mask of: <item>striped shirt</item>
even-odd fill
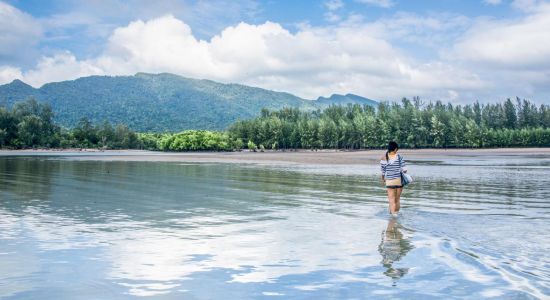
[[[400,178],[401,174],[402,171],[406,171],[406,166],[405,161],[398,153],[396,158],[390,159],[387,161],[383,158],[380,162],[381,167],[381,171],[382,177],[383,175],[385,179],[391,179]]]

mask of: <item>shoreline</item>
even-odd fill
[[[0,158],[13,157],[56,157],[74,160],[91,161],[136,161],[169,162],[210,163],[239,163],[262,164],[308,164],[337,165],[376,164],[385,151],[381,150],[325,150],[313,151],[309,150],[287,151],[276,151],[268,150],[261,152],[242,151],[238,152],[167,152],[140,150],[109,150],[87,149],[31,149],[29,150],[0,150]],[[490,149],[405,149],[398,151],[408,160],[422,160],[439,161],[449,157],[468,158],[476,157],[480,158],[495,155],[501,156],[532,155],[550,155],[550,148],[492,148]]]

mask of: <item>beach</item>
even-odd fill
[[[262,164],[306,164],[339,165],[370,164],[377,163],[384,154],[385,150],[369,150],[353,151],[325,150],[313,151],[309,150],[252,152],[248,151],[232,152],[161,152],[137,150],[104,150],[86,149],[80,150],[74,149],[66,150],[0,150],[0,157],[13,156],[44,156],[67,157],[75,160],[98,161],[167,161],[201,163],[239,163]],[[408,160],[425,160],[436,161],[451,157],[455,157],[464,159],[474,157],[487,157],[493,155],[505,156],[550,155],[550,148],[497,148],[495,149],[403,149],[398,152]]]

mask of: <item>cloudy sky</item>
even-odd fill
[[[517,96],[550,105],[550,1],[532,0],[299,0],[221,0],[217,1],[187,0],[61,0],[53,1],[31,0],[0,0],[0,84],[8,83],[17,78],[37,87],[49,82],[67,80],[90,75],[132,75],[138,72],[169,72],[189,77],[244,84],[293,93],[311,99],[336,93],[353,93],[378,100],[398,100],[402,97],[420,96],[425,99],[465,103],[474,101],[491,102]]]

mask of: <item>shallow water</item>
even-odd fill
[[[550,297],[550,175],[550,156],[531,158],[516,156],[454,158],[438,161],[409,161],[409,170],[416,180],[403,194],[401,215],[397,218],[388,217],[385,191],[379,182],[377,166],[275,166],[223,164],[191,164],[168,162],[140,162],[76,161],[68,157],[0,157],[0,299],[123,299],[144,296],[162,299],[239,299],[272,298],[314,299],[369,298],[493,298],[533,299]]]

